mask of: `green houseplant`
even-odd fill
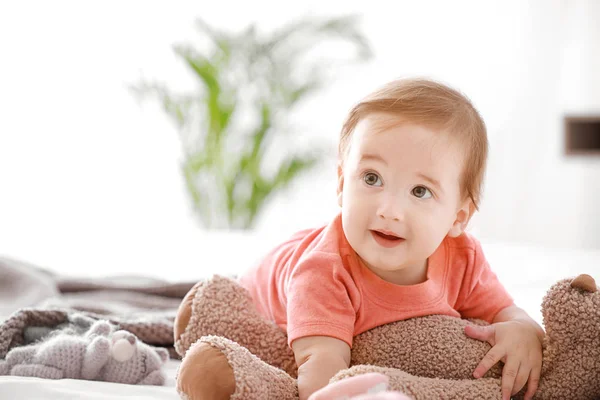
[[[183,175],[196,212],[205,228],[252,228],[257,217],[269,198],[286,187],[303,172],[315,166],[320,158],[318,146],[302,150],[290,143],[282,150],[283,158],[268,170],[267,165],[274,158],[267,155],[277,136],[289,134],[283,123],[300,103],[320,89],[331,76],[335,63],[332,57],[316,56],[313,50],[325,42],[344,42],[354,47],[353,56],[345,62],[363,61],[371,56],[370,47],[358,28],[356,18],[350,16],[325,20],[305,19],[292,22],[268,34],[260,34],[254,24],[236,34],[215,29],[202,20],[197,20],[196,27],[207,44],[206,49],[186,44],[173,46],[175,53],[190,70],[198,86],[186,93],[175,93],[162,83],[142,81],[131,87],[140,99],[151,97],[158,100],[167,114],[176,123],[184,150]]]

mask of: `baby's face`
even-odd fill
[[[342,208],[342,221],[345,234],[350,244],[368,268],[383,278],[401,284],[403,279],[409,281],[426,270],[426,260],[433,253],[448,234],[458,236],[464,227],[457,219],[466,217],[460,211],[469,209],[467,202],[461,201],[460,190],[460,180],[464,159],[461,146],[446,134],[384,114],[374,114],[361,120],[354,131],[347,154],[340,172],[338,199]]]

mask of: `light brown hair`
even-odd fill
[[[366,97],[351,109],[342,127],[339,144],[339,156],[342,162],[347,153],[352,133],[360,120],[373,113],[385,113],[398,116],[404,120],[447,132],[459,140],[464,147],[465,154],[464,167],[460,184],[462,197],[471,199],[475,208],[479,209],[487,160],[488,144],[486,126],[480,115],[468,98],[456,90],[441,83],[426,79],[401,79],[390,82]]]

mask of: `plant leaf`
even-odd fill
[[[252,188],[250,197],[247,201],[246,205],[248,213],[247,223],[247,227],[251,227],[255,220],[261,207],[269,197],[279,190],[286,187],[301,173],[313,167],[318,162],[318,157],[311,155],[306,155],[302,156],[298,155],[283,161],[274,177],[269,181],[262,179],[256,179]]]

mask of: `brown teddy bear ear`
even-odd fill
[[[581,289],[592,293],[597,291],[597,287],[594,278],[586,274],[582,274],[577,277],[571,282],[571,287]]]

